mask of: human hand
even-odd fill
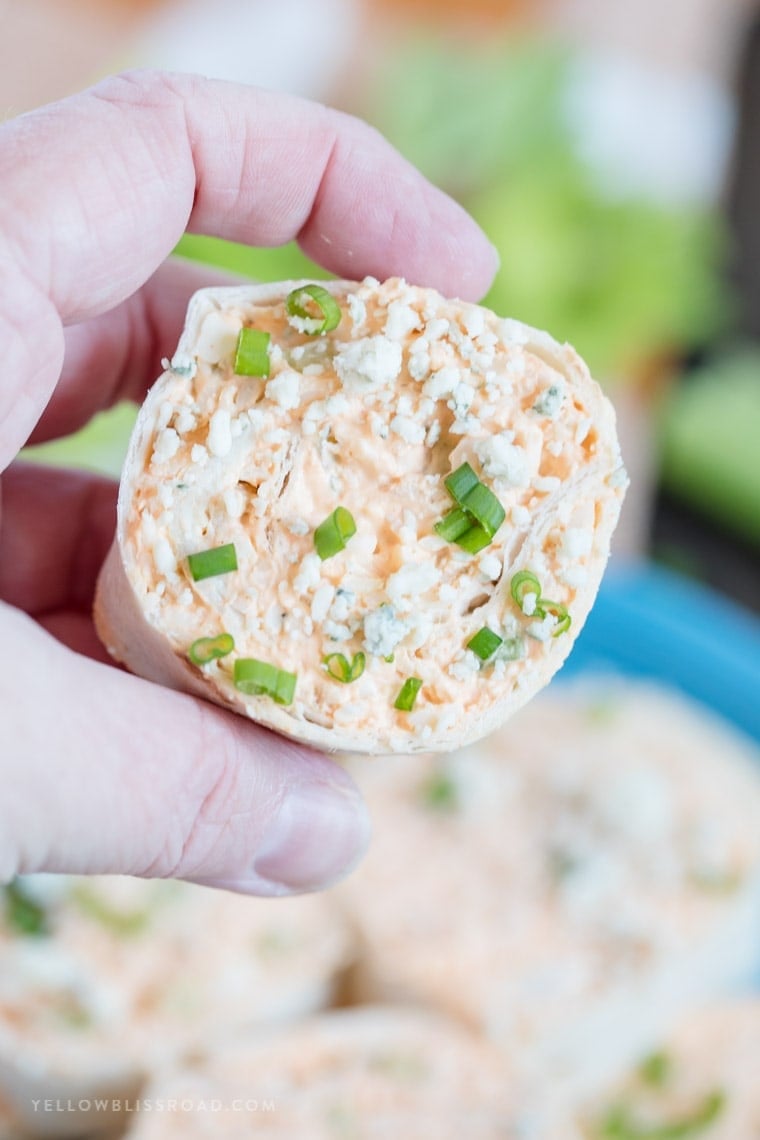
[[[3,651],[0,657],[0,877],[39,870],[189,878],[256,894],[284,894],[319,889],[345,874],[362,854],[370,833],[365,809],[350,777],[334,762],[197,699],[158,687],[107,664],[90,616],[95,581],[115,528],[116,486],[104,479],[12,462],[21,445],[66,434],[120,398],[139,400],[176,344],[189,295],[210,280],[208,271],[164,261],[186,228],[256,245],[279,245],[296,236],[306,253],[342,277],[397,275],[475,300],[489,285],[497,256],[465,212],[429,184],[367,126],[342,114],[297,99],[186,76],[137,73],[107,80],[92,90],[0,126],[0,342],[4,354],[0,387],[0,627]]]

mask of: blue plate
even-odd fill
[[[582,671],[613,671],[664,681],[707,705],[760,743],[760,622],[754,615],[705,587],[661,568],[645,566],[624,571],[611,571],[606,575],[593,610],[560,676],[571,677]]]

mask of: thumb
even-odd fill
[[[369,838],[368,814],[350,777],[333,761],[204,702],[163,688],[68,651],[20,612],[0,604],[0,622],[5,650],[0,660],[0,719],[5,726],[1,765],[5,793],[0,801],[0,876],[43,870],[74,873],[113,873],[190,879],[258,895],[294,894],[324,888],[345,875],[362,856]]]

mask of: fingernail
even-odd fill
[[[204,880],[204,884],[245,893],[268,895],[289,895],[327,888],[347,875],[361,859],[369,843],[370,825],[367,809],[358,793],[349,785],[336,782],[304,782],[290,787],[278,811],[264,835],[249,873],[235,878]]]

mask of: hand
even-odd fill
[[[104,479],[12,462],[20,446],[68,433],[120,398],[140,399],[175,346],[190,293],[211,280],[208,271],[164,261],[186,228],[256,245],[278,245],[296,237],[306,253],[345,278],[399,276],[474,300],[489,286],[496,254],[467,214],[428,183],[367,126],[342,114],[293,98],[190,77],[137,73],[107,80],[92,90],[0,126],[0,469],[3,473],[0,524],[0,877],[38,870],[189,878],[255,894],[283,894],[318,889],[343,876],[365,851],[369,830],[366,812],[352,781],[337,764],[202,701],[158,687],[109,665],[89,617],[96,576],[114,532],[116,487]]]

